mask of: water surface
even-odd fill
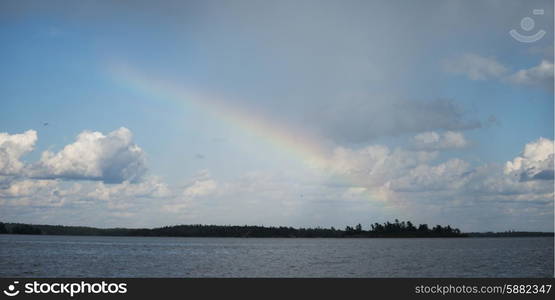
[[[554,277],[553,247],[554,240],[550,237],[510,238],[405,238],[385,239],[373,238],[343,239],[265,238],[195,238],[139,237],[59,236],[0,235],[0,277],[234,277]]]

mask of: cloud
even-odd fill
[[[52,179],[56,178],[74,180],[97,180],[107,183],[138,182],[146,172],[145,155],[142,149],[133,143],[131,130],[123,127],[106,135],[99,132],[84,131],[78,135],[75,142],[66,146],[56,154],[49,151],[43,152],[40,161],[30,168],[30,177],[45,179]]]
[[[105,135],[99,132],[91,132],[87,131],[80,133],[75,142],[66,146],[57,153],[43,152],[41,159],[37,162],[28,164],[20,161],[20,157],[32,150],[37,140],[37,133],[33,129],[21,134],[14,134],[0,133],[0,204],[6,204],[14,206],[37,206],[42,207],[49,206],[56,207],[95,200],[107,200],[113,208],[117,206],[112,203],[130,203],[137,197],[156,198],[170,196],[169,188],[163,183],[153,177],[149,177],[144,180],[145,166],[144,152],[132,142],[132,134],[127,128],[121,128]],[[76,179],[100,181],[95,187],[92,182],[75,183],[69,184],[68,180]]]
[[[519,177],[512,176],[503,172],[503,167],[499,167],[494,165],[485,165],[475,169],[469,181],[465,184],[464,192],[472,196],[479,196],[485,199],[498,199],[524,201],[533,201],[539,199],[553,199],[553,182],[549,180],[537,180],[521,181]]]
[[[188,198],[192,198],[204,196],[209,195],[215,192],[217,188],[217,182],[211,179],[206,179],[204,180],[197,180],[191,185],[184,190],[183,195]]]
[[[54,180],[33,180],[28,179],[24,180],[14,181],[8,188],[4,189],[0,189],[0,197],[5,198],[17,198],[29,196],[37,195],[42,189],[51,187],[56,185],[58,183]]]
[[[344,181],[344,184],[372,188],[382,186],[389,181],[401,176],[417,166],[430,161],[437,157],[437,152],[419,151],[408,151],[400,148],[392,149],[386,146],[380,145],[373,145],[358,149],[354,149],[343,147],[337,147],[329,158],[322,171],[333,176],[333,181]]]
[[[212,178],[210,172],[206,169],[200,171],[193,177],[189,183],[187,183],[185,188],[175,192],[175,196],[162,204],[160,208],[163,212],[170,213],[190,213],[204,201],[197,201],[200,200],[204,200],[212,198],[216,196],[233,197],[233,194],[228,191],[224,193],[220,191],[218,182]]]
[[[196,181],[190,186],[186,188],[183,192],[183,197],[175,198],[168,202],[162,205],[160,208],[163,212],[175,213],[179,213],[193,210],[201,204],[195,201],[201,198],[209,196],[214,196],[217,190],[217,182],[211,179],[206,180],[202,180]],[[231,197],[231,194],[227,194],[226,197]]]
[[[554,64],[546,60],[542,60],[540,64],[531,68],[527,69],[520,70],[506,78],[510,82],[517,84],[533,86],[540,86],[545,88],[550,91],[554,90],[553,89],[554,71]]]
[[[522,153],[511,161],[507,162],[505,168],[505,173],[518,177],[520,181],[541,180],[552,180],[554,177],[554,141],[542,137],[536,141],[526,144]]]
[[[503,166],[493,164],[474,166],[459,158],[443,159],[437,150],[453,147],[462,147],[467,143],[463,136],[455,132],[425,132],[415,136],[411,141],[421,143],[421,147],[395,148],[377,144],[359,148],[337,147],[331,152],[323,164],[316,166],[318,172],[296,173],[253,172],[229,181],[215,180],[206,169],[193,177],[186,186],[169,186],[158,178],[145,176],[140,182],[109,183],[102,181],[71,182],[65,177],[46,179],[13,177],[0,186],[0,204],[5,212],[23,211],[31,212],[35,209],[64,212],[84,211],[109,212],[105,218],[133,216],[137,219],[156,219],[157,213],[168,213],[166,222],[206,222],[234,224],[240,222],[252,224],[279,224],[285,221],[316,225],[336,220],[352,221],[353,216],[364,218],[389,214],[388,209],[406,208],[423,210],[436,209],[438,214],[445,210],[455,210],[470,206],[493,212],[502,208],[497,214],[514,214],[518,208],[534,208],[530,215],[545,213],[553,196],[553,141],[542,138],[525,145],[523,153]],[[124,145],[132,145],[130,133],[120,129],[106,135],[86,131],[94,146],[102,142],[96,141],[115,136],[124,141],[109,142],[126,151]],[[66,153],[66,148],[83,142],[79,136],[76,141],[51,157]],[[111,156],[99,156],[103,159],[92,159],[93,163]]]
[[[399,148],[393,149],[380,145],[372,145],[359,150],[348,149],[343,147],[337,148],[330,158],[325,170],[334,176],[333,180],[346,178],[345,184],[352,187],[356,187],[358,191],[367,191],[371,193],[378,190],[393,192],[414,192],[446,190],[460,188],[467,180],[467,175],[471,173],[470,164],[460,159],[451,159],[445,162],[433,164],[438,156],[438,152],[432,151],[408,150]]]
[[[448,131],[442,134],[432,131],[426,132],[416,135],[413,139],[413,143],[417,149],[428,150],[440,150],[449,149],[464,148],[469,144],[462,133],[458,132]]]
[[[467,130],[482,127],[479,121],[468,120],[464,110],[454,101],[449,99],[440,99],[423,101],[417,100],[404,100],[396,98],[366,96],[362,97],[345,98],[332,103],[324,109],[310,116],[314,121],[307,123],[316,125],[322,134],[342,143],[356,143],[367,142],[372,139],[385,136],[396,136],[408,133],[416,133],[425,131],[444,130]]]
[[[172,199],[175,195],[174,191],[165,183],[158,178],[149,176],[142,181],[137,183],[132,183],[128,181],[118,184],[106,184],[100,181],[91,187],[92,183],[88,182],[86,191],[84,190],[81,197],[87,201],[94,201],[98,200],[105,203],[109,209],[118,211],[120,214],[122,210],[127,213],[140,207],[144,209],[151,209],[161,204],[157,202],[162,202],[168,199]]]
[[[102,182],[85,181],[81,182],[70,182],[59,179],[14,179],[7,187],[0,187],[0,205],[24,207],[62,207],[73,208],[80,207],[80,209],[98,206],[108,209],[112,212],[142,208],[156,206],[154,200],[163,202],[167,199],[172,199],[175,195],[169,186],[155,177],[147,177],[142,182],[136,183],[125,182],[118,184],[106,184]]]
[[[68,186],[62,186],[60,180],[47,180],[25,179],[18,179],[10,182],[9,186],[5,187],[0,187],[0,204],[6,204],[12,206],[59,207],[78,200],[82,195],[81,192],[81,185],[78,183]]]
[[[419,148],[407,149],[398,148],[394,149],[380,145],[368,146],[358,150],[339,146],[329,157],[326,164],[321,165],[321,173],[330,175],[330,182],[342,182],[347,189],[368,195],[375,200],[408,202],[429,202],[442,201],[455,202],[463,200],[474,201],[489,201],[493,199],[508,201],[528,201],[536,199],[543,201],[553,194],[553,185],[549,180],[553,180],[553,142],[543,138],[526,146],[522,155],[507,163],[505,167],[494,164],[475,166],[459,158],[452,158],[445,161],[438,161],[440,157],[437,151],[423,151]],[[433,149],[442,141],[443,135],[427,134],[418,138]],[[459,135],[454,138],[448,138],[449,145],[462,146]],[[381,195],[386,198],[380,200]],[[353,196],[352,192],[346,194]]]
[[[351,223],[354,218],[379,218],[391,214],[390,208],[397,214],[400,207],[423,210],[435,209],[439,215],[445,210],[455,210],[470,207],[498,214],[506,214],[493,210],[503,209],[514,214],[516,209],[533,207],[536,214],[545,213],[553,196],[553,182],[549,180],[533,180],[521,181],[519,176],[505,173],[502,165],[490,164],[476,167],[461,159],[455,158],[442,161],[438,151],[422,151],[415,149],[392,148],[381,145],[372,145],[358,149],[338,147],[328,156],[328,162],[315,173],[300,174],[293,172],[278,174],[274,172],[252,172],[228,181],[213,179],[208,171],[203,171],[193,177],[187,186],[169,186],[157,178],[147,177],[137,184],[126,181],[119,184],[107,184],[103,182],[70,182],[59,179],[52,180],[20,179],[13,180],[8,188],[0,188],[0,203],[5,211],[31,211],[36,208],[43,210],[52,209],[67,212],[83,211],[108,212],[107,217],[131,215],[142,220],[155,220],[160,212],[167,213],[163,223],[173,222],[233,224],[239,223],[256,224],[303,224],[318,225],[328,221],[335,225],[338,219]],[[541,162],[547,147],[541,139],[527,145],[523,154],[519,157]]]
[[[527,69],[523,69],[513,72],[506,66],[498,62],[493,58],[484,57],[472,53],[468,53],[456,58],[443,62],[444,70],[450,73],[466,75],[470,80],[498,80],[509,83],[520,85],[542,87],[549,91],[553,91],[554,68],[554,64],[548,60],[544,59],[536,66]]]
[[[107,201],[120,198],[130,198],[131,202],[135,197],[150,198],[163,198],[173,196],[169,186],[155,177],[150,177],[138,183],[133,183],[126,181],[120,184],[105,184],[102,182],[97,183],[93,191],[88,193],[87,197],[94,199],[107,200]]]
[[[483,57],[479,55],[471,53],[467,53],[459,57],[445,61],[443,65],[446,71],[455,74],[460,74],[465,75],[472,80],[482,80],[495,79],[499,78],[507,73],[508,69],[494,58],[490,57]]]
[[[471,174],[469,171],[470,169],[468,163],[460,159],[452,159],[434,166],[424,164],[420,165],[410,170],[406,175],[402,175],[398,178],[393,179],[388,185],[389,188],[394,191],[405,192],[418,192],[425,191],[448,190],[457,189],[464,185],[467,181],[465,177]]]
[[[11,135],[7,133],[0,133],[0,175],[17,175],[22,172],[24,165],[20,160],[21,156],[33,150],[35,144],[37,140],[37,132],[33,130],[29,130],[21,134],[15,134]]]

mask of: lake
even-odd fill
[[[554,277],[553,237],[507,238],[399,238],[391,239],[373,238],[343,239],[263,238],[191,238],[145,237],[64,236],[26,235],[0,235],[0,277]]]

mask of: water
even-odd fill
[[[199,238],[44,236],[0,235],[0,277],[554,277],[553,238],[503,238],[363,239],[297,239],[270,238],[266,239],[244,238]]]

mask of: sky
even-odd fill
[[[0,4],[0,221],[106,227],[150,227],[180,224],[218,224],[340,228],[360,223],[367,229],[371,223],[400,219],[420,223],[452,225],[464,231],[553,230],[554,213],[553,1],[452,1],[353,1],[309,0],[293,1],[217,0],[199,1],[4,1]],[[546,31],[536,42],[520,42],[509,33],[512,29],[524,37]]]

